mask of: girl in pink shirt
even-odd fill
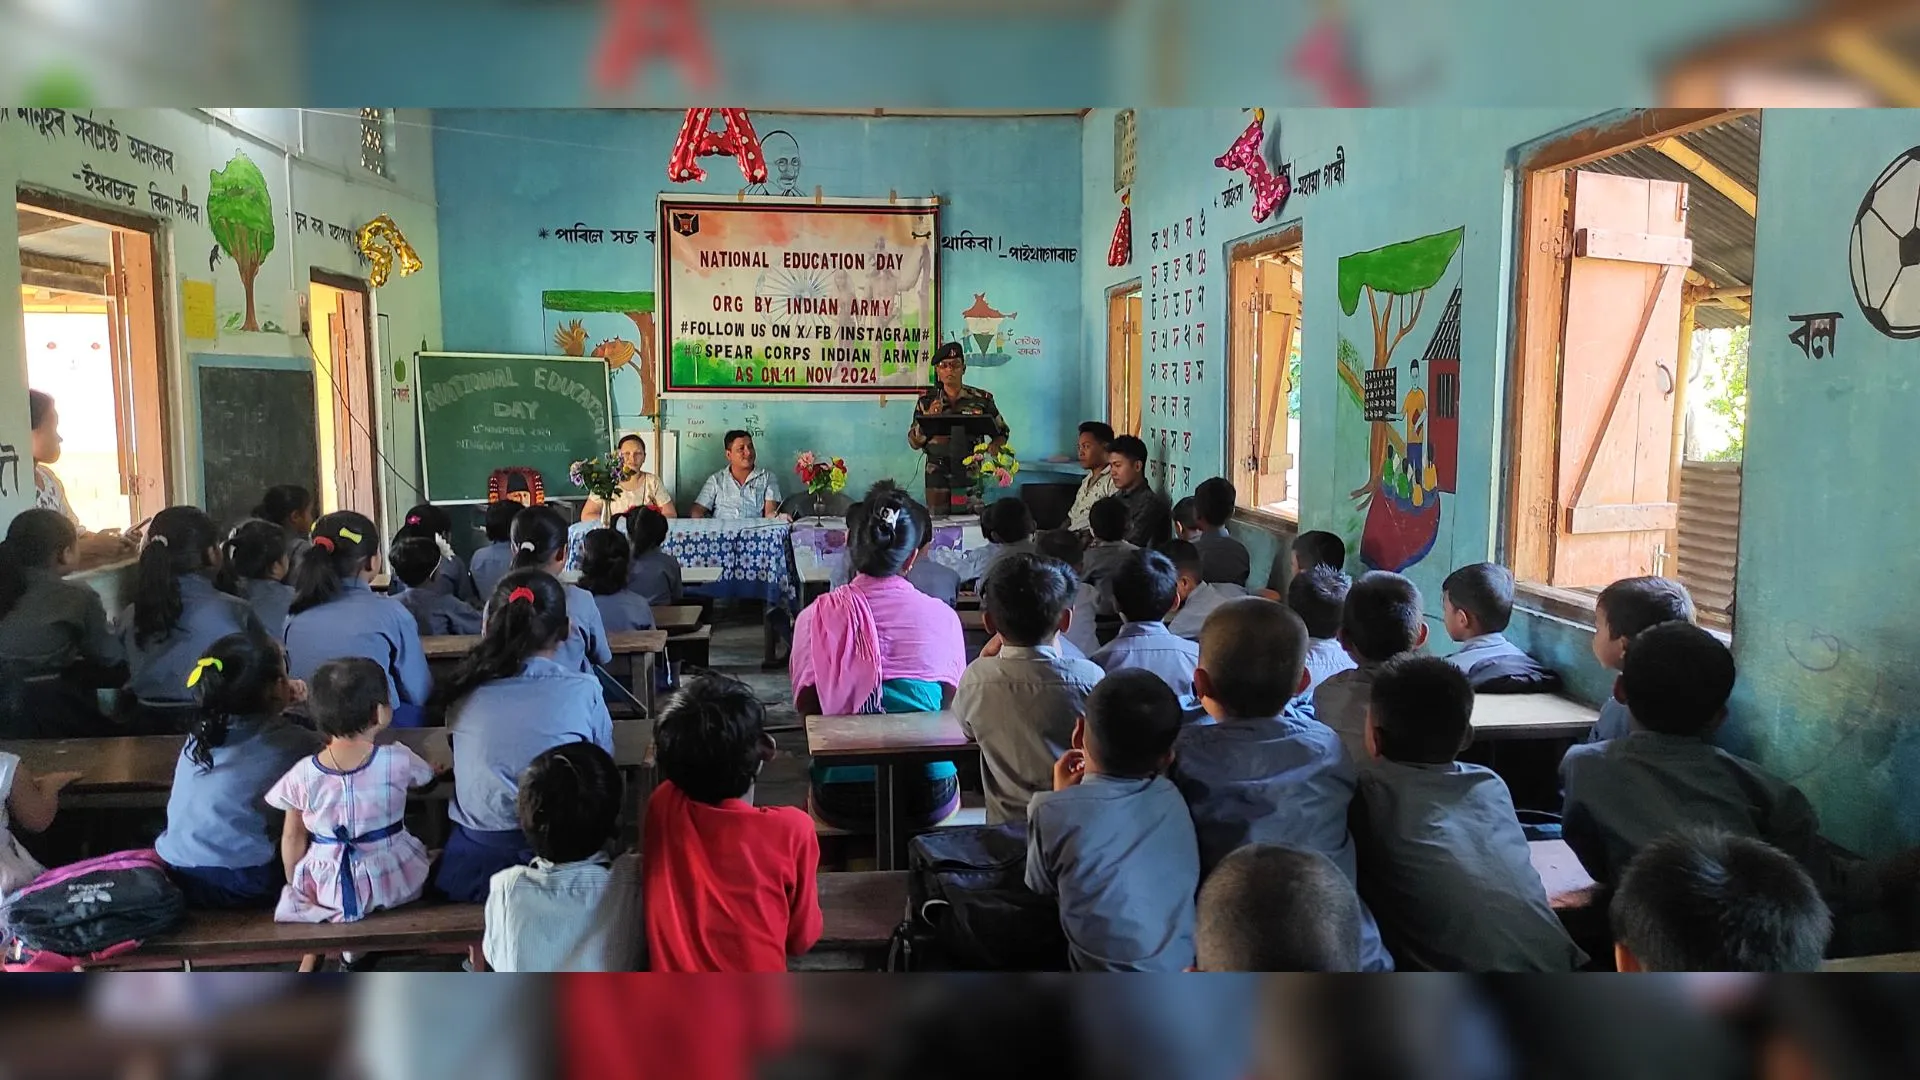
[[[928,511],[892,485],[875,489],[850,517],[849,552],[854,580],[813,602],[796,620],[790,666],[796,708],[805,716],[936,711],[950,703],[965,667],[964,642],[957,614],[945,604],[920,592],[906,577],[932,524]],[[874,815],[874,770],[870,767],[822,767],[812,767],[811,807],[817,818],[850,831],[870,831]],[[936,762],[902,784],[903,825],[913,829],[929,826],[947,818],[959,807],[957,772],[952,762]]]

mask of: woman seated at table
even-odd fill
[[[610,506],[597,497],[588,497],[579,519],[584,522],[598,521],[603,517],[616,517],[640,506],[651,506],[670,519],[677,516],[672,497],[657,475],[644,471],[646,460],[646,444],[638,434],[629,433],[622,436],[617,445],[616,451],[623,467],[629,475],[622,483]]]
[[[848,585],[830,591],[801,612],[795,624],[790,666],[796,708],[803,716],[936,711],[950,704],[965,666],[963,637],[957,614],[943,603],[919,591],[906,577],[924,537],[909,495],[895,487],[876,491],[858,507],[849,528],[849,550],[856,575]],[[816,763],[812,770],[811,807],[818,819],[851,831],[871,831],[876,810],[873,767],[823,767]],[[917,830],[940,822],[959,808],[957,771],[952,761],[927,764],[923,775],[902,777],[899,807],[904,827]]]

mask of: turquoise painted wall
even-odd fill
[[[1907,539],[1920,523],[1909,480],[1913,417],[1920,408],[1920,341],[1898,341],[1873,332],[1854,300],[1849,275],[1849,237],[1860,198],[1888,164],[1919,141],[1912,111],[1768,111],[1765,115],[1735,653],[1741,676],[1723,742],[1799,784],[1817,804],[1830,837],[1863,851],[1882,852],[1920,841],[1920,739],[1911,704],[1920,698],[1920,634],[1911,625],[1920,600],[1920,574]],[[1437,587],[1450,567],[1498,555],[1505,367],[1510,345],[1514,202],[1512,163],[1522,148],[1597,118],[1550,110],[1311,112],[1269,109],[1269,156],[1311,170],[1345,145],[1348,182],[1293,201],[1269,224],[1302,223],[1305,242],[1300,525],[1355,534],[1351,491],[1365,479],[1366,445],[1336,377],[1336,333],[1355,324],[1340,313],[1335,286],[1341,255],[1462,226],[1462,399],[1458,493],[1443,495],[1440,533],[1433,552],[1407,571],[1426,596],[1432,639],[1444,650]],[[1231,240],[1263,230],[1243,208],[1216,214],[1211,199],[1230,179],[1211,164],[1248,122],[1240,111],[1142,111],[1139,117],[1135,267],[1087,263],[1082,294],[1089,408],[1104,393],[1104,289],[1147,270],[1149,231],[1204,205],[1214,258]],[[1593,702],[1611,691],[1612,676],[1592,661],[1590,627],[1522,610],[1510,632],[1518,643],[1568,676],[1573,693]],[[1225,309],[1208,289],[1207,383],[1194,389],[1193,481],[1224,468],[1226,387],[1212,376],[1227,347],[1212,331]],[[1085,244],[1104,250],[1120,205],[1111,183],[1112,113],[1090,114],[1083,136]],[[1838,355],[1811,360],[1786,340],[1792,313],[1841,311]],[[1431,299],[1407,343],[1425,342],[1437,310]]]
[[[584,245],[539,238],[538,232],[582,221],[601,228],[651,229],[669,152],[683,117],[679,111],[436,111],[438,202],[447,240],[441,259],[446,348],[513,353],[552,353],[541,304],[542,290],[651,290],[654,286],[654,252],[649,243]],[[830,197],[944,196],[940,230],[1004,237],[1006,245],[1075,246],[1081,216],[1079,123],[1074,117],[985,120],[828,117],[755,112],[752,120],[763,139],[776,129],[790,131],[800,147],[802,191],[819,186]],[[1023,458],[1071,452],[1082,399],[1080,268],[1070,263],[1022,263],[987,252],[940,252],[942,339],[961,333],[963,312],[980,293],[999,311],[1018,314],[1004,328],[1021,338],[1038,338],[1039,356],[1020,356],[1001,368],[971,368],[967,381],[995,393]],[[828,450],[848,460],[855,490],[885,476],[917,482],[923,459],[904,442],[913,400],[899,395],[884,403],[744,399],[665,403],[666,427],[680,433],[680,468],[675,493],[684,503],[722,462],[720,436],[734,426],[755,431],[763,465],[775,470],[792,494],[791,458],[801,449]],[[674,192],[736,193],[744,185],[733,161],[714,158],[703,183],[674,186]],[[640,426],[638,381],[615,377],[617,425]]]
[[[1877,850],[1920,840],[1920,661],[1920,564],[1911,545],[1920,517],[1911,477],[1914,419],[1920,408],[1920,340],[1897,341],[1873,331],[1854,299],[1849,272],[1849,240],[1859,202],[1883,170],[1920,140],[1913,111],[1771,111],[1765,112],[1750,371],[1750,418],[1744,473],[1735,652],[1742,673],[1728,742],[1803,787],[1820,807],[1827,830],[1842,842]],[[1793,313],[1841,312],[1836,353],[1812,360],[1787,340]],[[1889,188],[1910,191],[1916,175],[1904,172]],[[1898,225],[1912,229],[1911,210],[1893,210]]]

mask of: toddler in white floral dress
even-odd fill
[[[402,744],[376,745],[375,738],[392,720],[385,674],[378,665],[360,657],[326,662],[309,681],[309,706],[316,728],[329,740],[324,750],[297,763],[265,796],[269,805],[287,811],[280,849],[288,880],[274,915],[282,922],[354,922],[371,912],[403,905],[419,898],[429,873],[429,856],[419,840],[405,830],[403,819],[409,789],[430,785],[437,778],[434,768]]]

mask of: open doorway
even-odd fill
[[[317,494],[324,512],[350,510],[364,514],[384,529],[376,487],[379,449],[375,432],[368,292],[364,281],[315,269],[311,277],[309,338],[315,363],[317,427],[321,464],[321,491]]]
[[[1736,573],[1761,131],[1758,114],[1655,112],[1577,144],[1545,147],[1527,161],[1512,424],[1511,554],[1516,578],[1548,588],[1588,594],[1618,578],[1649,574],[1678,579],[1691,591],[1702,623],[1730,630]]]
[[[1303,252],[1301,227],[1293,226],[1232,247],[1229,252],[1229,323],[1230,339],[1228,456],[1241,509],[1278,515],[1291,522],[1298,522],[1298,432]]]
[[[1138,434],[1140,429],[1143,369],[1142,362],[1142,292],[1138,279],[1109,291],[1107,324],[1108,342],[1107,366],[1108,422],[1118,434]]]
[[[172,491],[167,432],[165,359],[160,340],[162,286],[155,254],[156,222],[139,216],[94,208],[54,193],[20,189],[16,204],[24,339],[29,387],[54,396],[62,441],[60,460],[51,464],[81,525],[91,530],[126,529],[168,506]]]

